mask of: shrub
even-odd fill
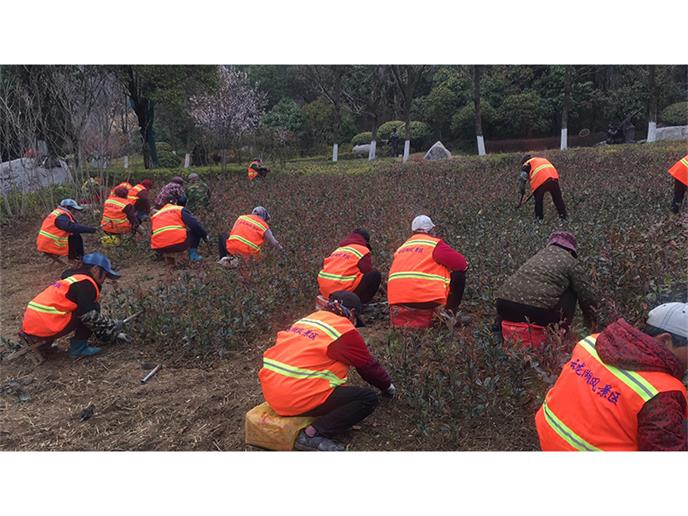
[[[351,143],[352,146],[360,145],[365,144],[369,144],[372,139],[372,132],[363,132],[357,134],[352,138]]]
[[[183,159],[170,151],[160,150],[158,152],[158,166],[165,168],[174,168],[179,166]]]
[[[158,153],[163,152],[168,152],[172,153],[173,149],[171,145],[169,143],[165,142],[156,142],[155,146]]]
[[[515,137],[531,136],[534,134],[546,132],[550,125],[550,115],[548,107],[542,98],[535,91],[528,91],[526,92],[507,96],[499,107],[497,112],[499,124],[504,135]]]
[[[391,132],[396,127],[401,139],[401,128],[405,122],[397,120],[395,121],[389,121],[384,123],[379,126],[377,135],[380,140],[385,140],[389,139]]]
[[[672,104],[663,109],[660,115],[660,121],[669,126],[680,125],[684,125],[688,124],[688,101],[683,101]]]
[[[463,107],[452,116],[451,127],[452,133],[460,138],[471,139],[475,137],[475,112],[474,105],[471,103]],[[481,101],[481,117],[483,132],[484,136],[489,137],[493,125],[496,118],[496,111],[488,101]]]
[[[411,139],[411,146],[417,149],[425,146],[429,141],[431,134],[430,127],[426,123],[418,121],[410,121]],[[392,131],[396,126],[400,140],[404,139],[405,130],[403,121],[389,121],[382,124],[378,129],[378,140],[388,140]]]

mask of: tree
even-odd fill
[[[657,97],[656,74],[656,65],[648,65],[648,71],[649,109],[647,140],[648,142],[652,142],[656,141],[657,110]]]
[[[223,165],[226,164],[226,149],[228,144],[237,146],[243,136],[255,130],[261,118],[266,101],[266,95],[258,90],[254,85],[250,83],[246,73],[233,67],[218,66],[216,70],[218,87],[213,93],[194,96],[190,98],[190,113],[194,123],[204,131],[209,138],[222,148]]]
[[[378,127],[385,104],[384,100],[386,79],[385,67],[380,65],[372,66],[359,66],[352,67],[343,93],[347,103],[353,112],[358,115],[363,115],[370,118],[371,126],[371,139],[368,160],[376,160],[376,143]]]
[[[344,80],[344,76],[348,67],[337,65],[317,66],[306,66],[304,69],[311,82],[316,85],[322,95],[330,101],[334,107],[335,121],[335,125],[333,129],[333,144],[332,161],[336,162],[338,158],[338,147],[341,139],[342,127],[342,109],[343,105],[342,94],[342,85]]]
[[[391,72],[402,100],[403,110],[403,117],[405,124],[405,141],[403,159],[404,162],[408,160],[410,152],[410,139],[411,141],[410,118],[411,108],[416,90],[424,74],[431,68],[426,65],[391,65]]]
[[[572,66],[565,66],[564,75],[564,99],[562,104],[561,123],[561,128],[560,149],[563,150],[567,149],[568,145],[568,117],[571,101]]]
[[[473,87],[473,97],[475,117],[475,131],[478,149],[478,154],[482,156],[486,154],[483,135],[482,122],[480,86],[481,76],[480,65],[475,65],[472,67]]]
[[[215,84],[216,66],[195,66],[131,65],[114,67],[113,69],[130,99],[130,104],[136,115],[142,140],[142,148],[145,168],[152,168],[157,167],[157,158],[155,146],[155,109],[156,103],[167,105],[185,105],[190,97],[197,92],[211,90]]]

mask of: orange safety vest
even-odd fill
[[[670,168],[668,172],[672,176],[677,180],[688,186],[688,155],[686,155]]]
[[[395,252],[389,273],[387,290],[388,294],[388,301],[389,305],[411,303],[434,302],[446,304],[449,290],[450,278],[450,272],[448,268],[436,262],[432,257],[434,249],[441,239],[425,234],[414,234],[403,244]]]
[[[186,241],[187,235],[187,231],[186,226],[183,221],[182,214],[183,207],[171,204],[167,204],[151,216],[152,233],[151,242],[151,249],[160,249]]]
[[[39,337],[50,337],[56,335],[66,328],[71,320],[72,314],[77,308],[77,304],[70,300],[66,296],[72,284],[83,281],[90,281],[96,289],[96,302],[100,297],[100,288],[93,278],[84,274],[76,274],[64,279],[58,280],[39,294],[28,304],[24,314],[22,325],[22,331],[29,335]]]
[[[115,196],[115,190],[120,187],[125,187],[129,192],[132,188],[132,185],[128,182],[123,182],[113,187],[113,188],[109,194],[110,197]]]
[[[352,291],[358,286],[363,276],[358,267],[358,262],[371,251],[366,246],[357,244],[350,244],[336,249],[331,255],[324,259],[322,270],[319,272],[317,280],[319,285],[321,295],[327,299],[331,293],[341,290]]]
[[[251,163],[247,168],[248,178],[251,181],[255,179],[259,175],[257,171],[252,168],[251,169],[251,165],[256,165],[260,166],[260,163],[254,160]]]
[[[261,247],[265,239],[265,233],[269,228],[266,222],[260,217],[256,215],[242,215],[236,221],[230,233],[226,242],[226,250],[230,255],[255,256],[259,255],[261,251]]]
[[[139,198],[139,194],[146,189],[142,184],[137,184],[129,189],[127,198],[131,203],[135,203]]]
[[[324,403],[336,387],[346,382],[349,366],[341,362],[334,360],[327,355],[328,346],[344,334],[356,329],[348,318],[325,311],[317,311],[294,323],[288,330],[279,332],[275,344],[263,353],[263,366],[259,373],[259,377],[265,400],[280,416],[293,416],[302,414]]]
[[[38,251],[58,256],[68,256],[68,238],[70,233],[58,228],[55,224],[55,219],[61,215],[67,215],[71,222],[76,222],[73,216],[66,208],[58,207],[49,214],[43,221],[36,240],[36,244]]]
[[[128,218],[124,210],[131,202],[127,199],[110,195],[104,204],[101,225],[103,231],[110,234],[121,234],[130,232],[132,228]]]
[[[530,187],[533,192],[547,180],[550,179],[559,179],[559,174],[553,165],[545,158],[536,157],[525,162],[531,165],[529,176]]]
[[[680,380],[666,373],[624,370],[603,362],[595,350],[597,333],[578,342],[573,351],[570,361],[565,364],[557,381],[547,394],[544,403],[534,417],[542,451],[638,451],[637,432],[637,416],[645,404],[660,392],[679,391],[686,395],[686,389]]]

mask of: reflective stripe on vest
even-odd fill
[[[239,219],[244,221],[254,226],[255,226],[263,231],[267,231],[268,227],[265,225],[249,217],[249,216],[244,215],[239,217]]]
[[[183,207],[171,204],[167,204],[151,216],[151,224],[152,228],[151,245],[151,249],[161,249],[173,245],[179,244],[185,241],[187,237],[187,228],[183,221],[182,213]]]
[[[369,249],[363,245],[359,244],[352,244],[336,248],[323,262],[323,266],[317,277],[321,296],[328,298],[332,292],[343,290],[350,291],[355,290],[361,282],[363,275],[358,266],[359,261],[370,253]]]
[[[144,185],[138,184],[129,189],[128,196],[127,198],[132,201],[135,201],[139,199],[138,194],[145,189]]]
[[[415,234],[399,247],[394,254],[388,277],[388,301],[389,305],[424,302],[434,302],[440,304],[445,304],[447,299],[450,281],[450,270],[435,261],[432,256],[435,248],[441,239],[425,234]]]
[[[559,177],[555,167],[547,160],[543,158],[535,157],[525,162],[531,165],[531,169],[528,175],[531,189],[533,192],[546,181],[551,178],[554,179],[558,179]]]
[[[603,451],[587,442],[575,433],[552,413],[545,400],[542,406],[543,413],[546,421],[558,435],[574,448],[580,451]]]
[[[236,240],[241,242],[258,251],[260,251],[260,247],[257,245],[242,237],[238,235],[232,235],[230,236],[229,236],[228,240]]]
[[[226,241],[226,248],[229,254],[234,255],[259,255],[265,238],[263,234],[270,229],[257,215],[241,215],[235,222]]]
[[[347,332],[356,331],[354,325],[347,318],[325,311],[317,311],[297,321],[287,330],[278,333],[275,345],[266,350],[263,356],[263,366],[258,374],[265,399],[279,415],[288,416],[302,414],[320,405],[329,397],[333,389],[347,382],[348,365],[331,358],[327,354],[328,346]]]

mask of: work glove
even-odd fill
[[[385,390],[382,393],[383,396],[387,398],[393,398],[396,392],[396,388],[392,382],[389,387]]]

